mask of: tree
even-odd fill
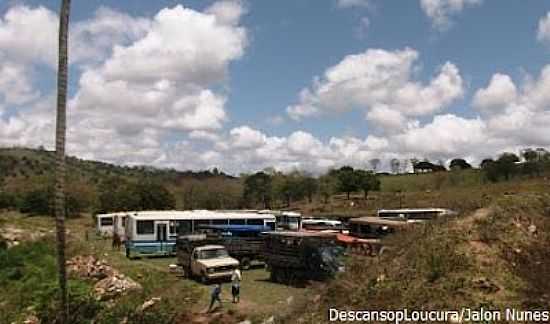
[[[52,197],[51,192],[46,189],[36,189],[26,193],[23,197],[19,208],[20,212],[32,215],[51,215],[51,199]]]
[[[510,176],[515,173],[517,169],[516,164],[516,162],[519,162],[519,158],[516,154],[512,153],[504,152],[506,153],[501,154],[497,161],[496,161],[499,174],[503,175],[506,180],[509,180]]]
[[[521,156],[523,157],[525,161],[530,162],[534,162],[538,160],[539,159],[539,155],[538,152],[530,148],[527,148],[521,152]]]
[[[398,174],[400,170],[400,166],[401,162],[396,158],[395,158],[390,161],[390,166],[393,174]]]
[[[270,209],[272,186],[272,177],[264,172],[258,172],[246,178],[245,182],[244,193],[244,198],[247,203],[252,204],[259,202],[263,203],[263,208]]]
[[[330,197],[336,192],[337,184],[337,180],[335,176],[331,175],[331,171],[319,178],[319,192],[320,194],[323,198],[324,203],[327,204]]]
[[[175,208],[175,198],[165,187],[158,183],[147,181],[141,181],[129,192],[133,192],[135,196],[139,198],[137,209],[140,210],[169,210]]]
[[[65,154],[66,126],[66,104],[68,77],[68,38],[69,28],[70,0],[62,0],[61,4],[60,15],[58,48],[57,99],[56,122],[56,157],[55,161],[56,165],[55,205],[56,225],[58,275],[61,298],[61,302],[60,319],[62,324],[66,324],[68,319],[68,305],[67,282],[65,251],[65,179],[66,175]]]
[[[308,199],[308,203],[312,203],[313,199],[313,195],[318,191],[318,180],[311,176],[306,175],[301,177],[300,181],[300,185],[302,194],[306,196]]]
[[[17,207],[17,201],[16,196],[8,192],[2,191],[0,191],[0,210],[5,209],[13,209]]]
[[[376,173],[381,162],[382,161],[378,158],[374,158],[370,160],[369,159],[369,163],[373,171]]]
[[[355,170],[356,175],[358,182],[358,186],[364,193],[364,197],[366,201],[369,191],[375,191],[380,190],[380,181],[376,175],[372,171],[359,170]]]
[[[332,172],[335,172],[336,177],[338,180],[337,190],[340,192],[344,192],[347,194],[347,198],[349,201],[351,192],[357,191],[359,188],[359,184],[357,175],[352,167],[348,166],[344,166],[339,169]]]
[[[466,169],[470,169],[473,167],[464,159],[460,158],[456,158],[450,161],[449,167],[451,170],[455,170],[459,169],[462,170]]]

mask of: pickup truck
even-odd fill
[[[239,261],[229,256],[225,247],[219,243],[219,238],[215,237],[210,237],[204,234],[195,234],[178,237],[176,244],[177,263],[182,266],[184,275],[189,278],[197,278],[203,283],[207,283],[212,280],[216,279],[225,280],[230,279],[233,269],[239,267]]]

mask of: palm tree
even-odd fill
[[[68,305],[67,282],[65,251],[65,216],[66,212],[65,203],[65,178],[66,172],[65,159],[66,119],[66,104],[68,77],[68,36],[70,5],[70,0],[62,0],[60,14],[59,37],[58,47],[59,52],[58,67],[57,94],[56,131],[56,160],[55,195],[55,206],[57,246],[58,275],[61,297],[61,306],[60,315],[61,323],[68,323]]]

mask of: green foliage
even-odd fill
[[[100,184],[99,189],[99,212],[105,212],[127,210],[161,210],[174,209],[176,204],[175,197],[162,185],[153,181],[141,181],[135,184],[117,177],[113,177],[108,179]]]
[[[16,209],[17,207],[17,200],[15,195],[8,192],[0,191],[0,210],[5,209]]]
[[[183,199],[182,208],[187,209],[239,209],[243,207],[243,197],[242,186],[240,182],[232,179],[226,179],[219,177],[200,180],[189,180],[185,182],[178,189],[178,193]]]
[[[381,183],[377,176],[371,171],[359,170],[355,170],[356,175],[358,183],[358,187],[364,192],[365,198],[367,198],[369,191],[379,191],[380,189]]]
[[[337,186],[337,178],[329,173],[320,177],[318,181],[319,183],[319,192],[322,197],[325,204],[328,203],[329,198],[336,192]]]
[[[451,161],[449,165],[449,166],[451,170],[461,169],[462,170],[466,169],[470,169],[473,167],[467,161],[461,158],[456,158],[452,160]]]
[[[349,166],[344,166],[339,169],[330,171],[329,174],[335,176],[338,180],[337,187],[337,191],[346,193],[349,200],[350,196],[350,193],[359,190],[359,178],[357,174],[353,168]]]
[[[259,172],[247,177],[244,184],[244,199],[247,205],[252,206],[262,202],[264,208],[268,209],[270,208],[272,189],[272,177],[264,172]]]
[[[32,215],[51,215],[53,210],[53,194],[51,190],[45,189],[38,189],[28,192],[23,196],[19,209],[22,213],[26,213]]]
[[[0,322],[10,322],[24,314],[29,314],[28,308],[44,323],[55,323],[58,312],[58,290],[56,266],[55,249],[53,242],[45,241],[37,241],[35,242],[25,242],[9,249],[0,249],[0,286],[4,288],[0,292],[0,300],[7,301],[0,306]],[[91,294],[91,286],[84,282],[73,280],[69,282],[71,323],[89,323],[96,315],[101,307]]]

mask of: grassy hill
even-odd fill
[[[291,322],[295,322],[297,317],[307,323],[328,322],[327,317],[329,307],[344,310],[386,310],[407,308],[412,309],[460,309],[465,307],[503,310],[508,307],[524,310],[546,309],[550,303],[550,276],[548,272],[550,268],[550,185],[546,179],[533,180],[487,186],[487,191],[482,193],[479,188],[469,189],[469,195],[456,195],[456,204],[477,205],[478,209],[463,212],[459,217],[430,224],[417,226],[389,237],[385,243],[391,248],[376,258],[353,257],[348,263],[347,272],[318,291],[319,298],[310,302],[307,308],[297,309]],[[439,195],[454,195],[453,190],[446,194],[442,191]]]
[[[194,171],[180,171],[172,169],[161,169],[144,166],[122,166],[101,162],[84,160],[74,157],[67,157],[67,192],[82,206],[81,210],[91,212],[98,208],[98,198],[101,193],[101,186],[121,186],[145,181],[158,184],[164,187],[174,196],[177,208],[186,208],[186,193],[191,192],[194,201],[207,200],[206,187],[220,188],[218,190],[230,191],[232,195],[230,201],[235,201],[235,196],[240,196],[240,180],[217,170]],[[16,200],[24,200],[25,195],[34,191],[48,191],[53,187],[54,173],[54,152],[43,150],[20,148],[0,148],[0,193],[9,193]],[[0,198],[0,210],[2,204]]]

